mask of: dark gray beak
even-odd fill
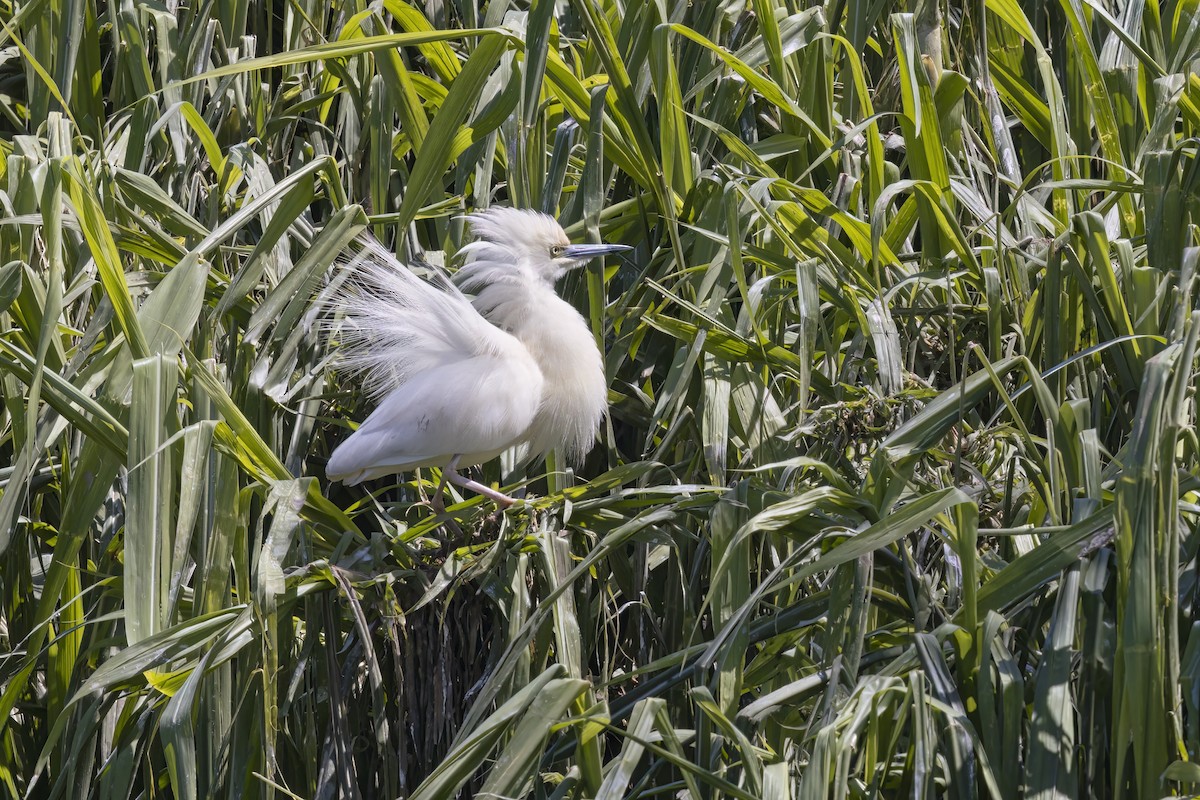
[[[566,247],[563,255],[568,258],[581,261],[618,252],[630,251],[635,249],[629,246],[616,244],[579,244]]]

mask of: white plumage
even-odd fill
[[[594,257],[629,248],[617,245],[572,245],[554,218],[532,211],[496,207],[470,216],[472,231],[481,238],[461,249],[467,260],[455,277],[456,283],[423,281],[376,243],[371,243],[356,260],[357,280],[334,301],[344,314],[340,329],[341,367],[362,376],[364,388],[380,402],[363,424],[330,455],[326,476],[349,484],[420,467],[441,466],[447,479],[508,505],[512,498],[457,475],[456,467],[484,463],[511,447],[523,447],[526,456],[539,456],[558,446],[575,459],[591,447],[606,406],[606,382],[601,354],[583,317],[554,292],[554,282],[568,270]]]

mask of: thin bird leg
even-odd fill
[[[456,485],[487,497],[503,507],[509,507],[516,503],[515,499],[498,491],[473,480],[466,478],[454,470],[453,466],[457,461],[457,456],[443,472],[443,477]]]
[[[447,516],[443,524],[450,533],[466,544],[467,538],[455,520],[446,515],[446,509],[444,504],[443,497],[448,475],[456,474],[454,469],[460,456],[455,456],[447,466],[442,469],[441,477],[435,493],[430,499],[430,504],[437,517]]]
[[[445,513],[445,507],[443,499],[443,495],[449,475],[456,475],[456,466],[462,454],[454,456],[447,465],[442,468],[440,480],[434,495],[430,499],[432,509],[440,516]]]

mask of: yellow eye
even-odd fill
[[[555,245],[550,248],[550,253],[553,258],[557,258],[562,256],[565,253],[566,249],[564,246]]]

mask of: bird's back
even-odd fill
[[[379,404],[362,425],[331,454],[326,470],[329,479],[350,483],[424,466],[442,466],[458,455],[463,465],[481,463],[524,441],[542,399],[543,376],[523,343],[484,319],[461,292],[450,283],[436,284],[421,279],[376,245],[354,264],[358,281],[335,301],[342,310],[340,362],[343,368],[358,374]]]

